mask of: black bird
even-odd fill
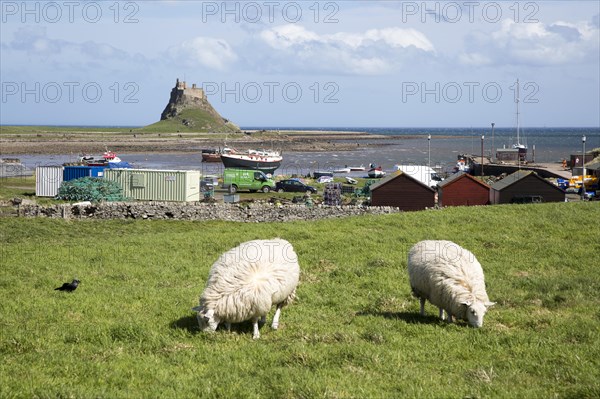
[[[70,283],[65,283],[60,287],[55,288],[55,290],[57,290],[71,292],[75,290],[80,282],[79,280],[75,279]]]

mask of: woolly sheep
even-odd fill
[[[483,271],[480,264],[471,252],[450,241],[438,240],[427,240],[416,243],[410,250],[408,256],[408,271],[410,284],[414,295],[420,299],[420,311],[423,316],[426,299],[439,308],[439,316],[443,319],[444,309],[448,317],[448,321],[452,322],[452,316],[468,321],[470,325],[477,328],[483,326],[483,318],[488,308],[495,303],[490,302],[486,292]]]
[[[197,318],[201,331],[215,331],[220,323],[224,323],[229,330],[230,324],[251,320],[253,324],[253,339],[260,338],[258,321],[265,322],[266,316],[273,304],[277,306],[272,322],[272,329],[278,329],[281,308],[292,302],[299,279],[299,266],[296,253],[288,241],[279,238],[268,240],[257,240],[245,242],[221,255],[211,267],[205,289],[200,299],[200,305],[192,309],[197,312]]]

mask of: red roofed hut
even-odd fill
[[[458,172],[438,184],[438,188],[439,202],[440,206],[463,206],[486,205],[490,203],[490,186],[468,174],[464,172]]]
[[[435,206],[435,190],[405,173],[399,172],[389,176],[370,186],[371,194],[371,206],[386,206],[397,207],[406,211],[412,211],[421,210]]]

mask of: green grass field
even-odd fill
[[[0,355],[0,397],[87,397],[330,398],[465,398],[596,398],[600,396],[600,279],[598,272],[600,246],[599,203],[582,202],[445,209],[385,216],[274,224],[241,224],[221,222],[76,221],[0,218]],[[289,240],[297,251],[302,271],[297,301],[282,312],[280,331],[263,326],[260,340],[252,341],[251,324],[238,325],[231,334],[221,329],[212,334],[199,332],[191,307],[196,305],[212,263],[223,252],[247,240],[278,236]],[[481,329],[470,328],[463,322],[450,325],[436,319],[437,309],[428,304],[426,318],[418,315],[418,301],[411,296],[406,270],[406,250],[420,239],[451,239],[474,252],[485,269],[489,297],[498,304],[490,310]],[[52,289],[78,276],[81,286],[69,295]]]

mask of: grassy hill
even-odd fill
[[[134,129],[135,132],[163,133],[192,132],[205,132],[228,133],[235,133],[239,132],[239,128],[233,124],[223,122],[222,118],[216,116],[204,109],[196,108],[198,109],[190,108],[182,111],[174,118],[159,121],[155,123],[138,129]]]
[[[600,396],[598,372],[600,353],[600,299],[598,202],[456,208],[382,216],[292,223],[244,224],[221,222],[76,221],[6,218],[0,220],[0,354],[0,397],[114,397],[381,398],[443,397],[476,398],[596,398]],[[297,301],[283,310],[278,332],[264,326],[259,340],[253,342],[250,324],[238,325],[231,334],[221,329],[211,335],[199,332],[191,307],[196,305],[211,265],[221,253],[246,240],[279,236],[290,241],[297,251],[302,271]],[[471,250],[483,265],[490,299],[498,303],[487,315],[482,329],[472,329],[462,322],[450,325],[437,319],[437,310],[428,304],[426,317],[420,317],[418,301],[411,295],[406,272],[406,252],[416,241],[426,239],[450,239]],[[75,277],[81,279],[81,285],[72,295],[52,290]]]

